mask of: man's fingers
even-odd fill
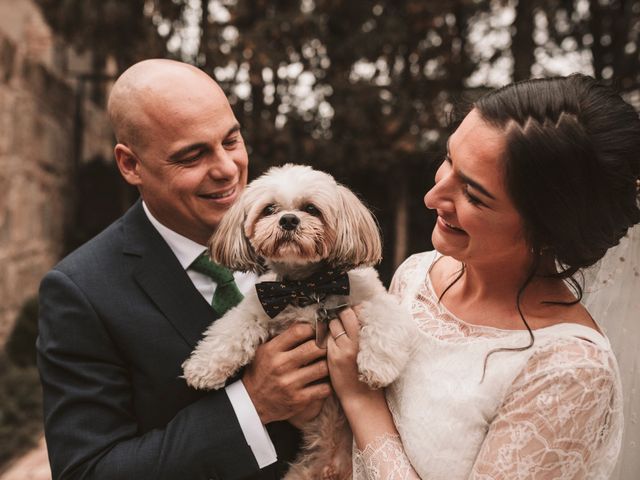
[[[328,366],[326,360],[321,360],[299,369],[293,374],[294,382],[296,385],[303,386],[320,380],[329,376]]]
[[[315,336],[313,327],[309,324],[299,323],[295,323],[290,326],[283,332],[275,337],[269,342],[276,351],[289,351]]]
[[[308,340],[287,353],[288,359],[294,369],[311,363],[321,358],[326,357],[326,349],[322,349],[316,346],[315,339],[311,340]]]
[[[325,399],[332,394],[332,390],[330,384],[326,382],[310,385],[305,388],[302,393],[305,397],[306,403]]]
[[[311,403],[307,408],[310,417],[313,418],[320,412],[324,404],[324,399],[319,399],[321,400],[316,400],[312,402]]]

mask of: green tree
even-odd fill
[[[513,80],[564,73],[567,67],[590,72],[604,81],[614,81],[631,95],[638,89],[638,36],[640,20],[640,0],[445,0],[431,3],[421,0],[104,0],[38,0],[51,24],[72,43],[96,51],[98,67],[107,55],[115,57],[121,70],[138,59],[161,53],[193,62],[215,77],[230,96],[250,149],[253,175],[272,165],[286,162],[307,163],[328,171],[363,195],[379,217],[386,240],[385,259],[381,269],[384,279],[408,253],[428,247],[430,221],[420,201],[429,184],[433,166],[440,160],[448,130],[448,117],[461,98]]]
[[[114,58],[120,71],[143,57],[154,56],[163,56],[167,54],[166,39],[161,36],[158,29],[161,22],[168,22],[170,32],[174,31],[182,25],[183,3],[168,0],[36,0],[49,24],[65,40],[81,52],[89,50],[92,55],[94,72],[100,73],[104,70],[106,59],[110,56]]]

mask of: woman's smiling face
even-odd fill
[[[472,110],[449,139],[446,158],[436,173],[435,185],[425,196],[424,201],[427,208],[436,210],[438,217],[432,236],[433,247],[444,255],[449,256],[468,264],[494,263],[515,258],[520,259],[529,252],[524,233],[522,218],[508,194],[504,178],[503,155],[505,148],[505,133],[487,124],[476,110]]]

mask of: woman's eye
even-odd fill
[[[264,216],[268,216],[274,214],[275,212],[275,206],[272,204],[265,206],[262,212]]]
[[[463,192],[466,198],[470,204],[475,205],[482,205],[482,203],[478,198],[473,195],[470,194],[466,185],[463,189]]]
[[[311,204],[307,204],[302,210],[309,214],[315,216],[319,216],[320,214],[320,212],[315,205]]]

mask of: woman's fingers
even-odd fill
[[[332,339],[336,339],[338,335],[342,335],[342,331],[343,332],[347,333],[340,319],[336,318],[332,319],[329,323],[329,328]]]
[[[339,317],[342,325],[347,334],[352,341],[357,342],[359,334],[360,327],[360,323],[357,316],[353,309],[349,308],[343,310],[339,313]]]

